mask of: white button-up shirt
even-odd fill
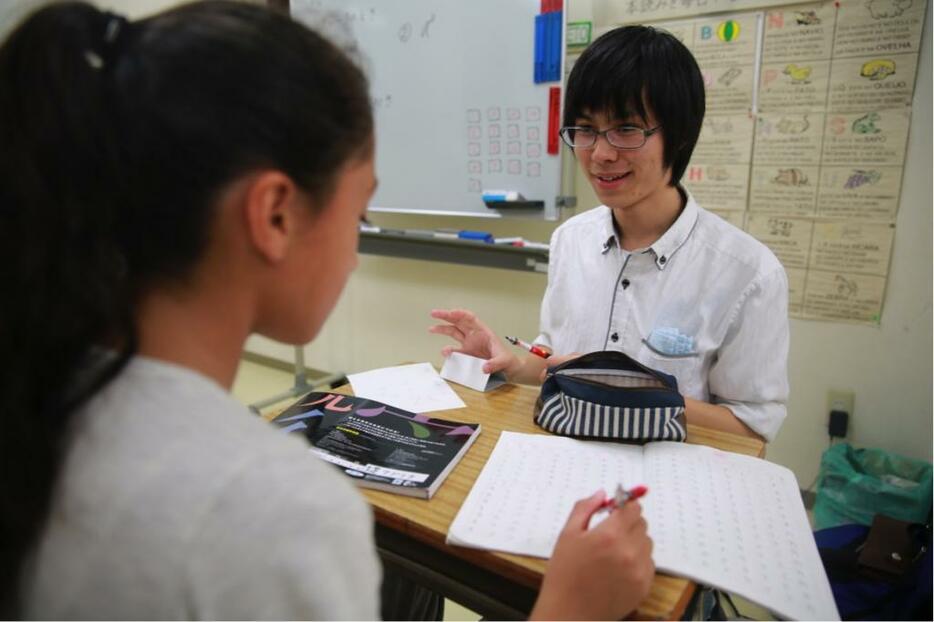
[[[702,208],[688,195],[686,206],[672,226],[650,247],[630,252],[620,248],[610,208],[601,206],[571,218],[555,230],[551,238],[548,283],[541,309],[541,333],[535,341],[559,354],[617,349],[649,367],[674,375],[684,396],[725,406],[753,430],[771,442],[786,415],[788,393],[787,358],[789,345],[787,276],[774,254],[759,241]]]

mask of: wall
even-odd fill
[[[768,449],[768,459],[792,468],[802,488],[810,485],[817,473],[821,452],[828,446],[826,396],[830,389],[854,391],[855,407],[847,440],[858,446],[875,446],[926,460],[932,459],[932,208],[931,169],[932,70],[929,14],[922,42],[909,143],[891,268],[880,327],[869,327],[792,319],[789,373],[792,390],[787,421],[775,442]],[[541,275],[363,255],[337,311],[315,343],[307,348],[307,362],[312,367],[350,372],[407,361],[441,362],[439,351],[445,340],[428,334],[430,308],[462,306],[474,310],[500,334],[516,334],[530,338],[537,334],[538,308],[546,279]],[[441,220],[401,215],[378,215],[373,219],[382,226],[424,228],[439,226],[489,229],[496,233],[546,240],[554,226],[548,223],[472,221],[468,219]],[[291,350],[254,337],[248,349],[289,359]],[[587,208],[597,203],[585,179],[576,178],[579,204]],[[587,19],[587,3],[575,1],[571,19]]]
[[[880,327],[876,328],[793,320],[790,371],[792,394],[789,420],[770,452],[776,460],[788,462],[800,474],[811,474],[807,460],[825,446],[826,393],[831,387],[855,391],[856,403],[850,438],[855,445],[877,446],[928,460],[932,454],[932,206],[932,80],[931,13],[929,8],[919,59],[913,110],[891,267]]]

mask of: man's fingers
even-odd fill
[[[491,358],[483,364],[482,369],[483,373],[491,374],[505,370],[513,359],[512,354],[505,353]]]
[[[431,317],[437,319],[454,323],[465,321],[472,322],[476,322],[476,316],[470,311],[462,309],[451,309],[447,310],[443,309],[435,309],[430,312]]]
[[[454,339],[463,344],[466,339],[466,335],[461,330],[455,326],[447,324],[449,325],[434,325],[428,328],[430,333],[445,335]]]
[[[448,345],[443,347],[441,352],[443,357],[446,358],[450,356],[453,352],[463,353],[463,350],[456,348],[453,346]]]

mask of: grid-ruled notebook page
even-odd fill
[[[653,557],[657,567],[741,595],[787,618],[830,620],[839,617],[805,512],[795,478],[788,469],[759,459],[696,445],[663,442],[646,445],[644,453],[645,476],[651,484],[651,492],[643,501],[644,511],[654,543]]]
[[[611,494],[619,483],[629,486],[643,483],[641,447],[619,445],[614,443],[588,442],[561,437],[503,432],[486,464],[449,529],[447,542],[459,545],[548,558],[575,502],[592,494],[601,488]]]

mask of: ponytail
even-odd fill
[[[286,173],[321,206],[333,190],[333,181],[342,164],[370,150],[373,125],[366,80],[360,70],[329,42],[284,16],[254,4],[215,1],[186,5],[135,23],[82,3],[59,3],[40,9],[18,26],[0,48],[0,287],[6,296],[0,307],[0,614],[12,617],[19,612],[22,567],[42,535],[67,447],[73,412],[120,372],[135,351],[134,307],[142,292],[157,283],[186,277],[205,249],[215,201],[227,183],[257,167],[274,167]],[[90,362],[98,346],[117,352],[104,366]]]
[[[51,493],[64,453],[69,413],[117,372],[128,359],[134,342],[125,291],[112,240],[113,205],[106,193],[101,193],[96,180],[115,153],[107,129],[104,74],[85,57],[102,46],[106,17],[87,5],[68,4],[43,9],[12,33],[0,52],[0,164],[0,284],[6,300],[0,306],[0,427],[0,534],[0,614],[15,615],[21,563],[43,529],[51,498]],[[122,345],[120,356],[79,383],[76,374],[84,366],[91,345],[107,337]]]

